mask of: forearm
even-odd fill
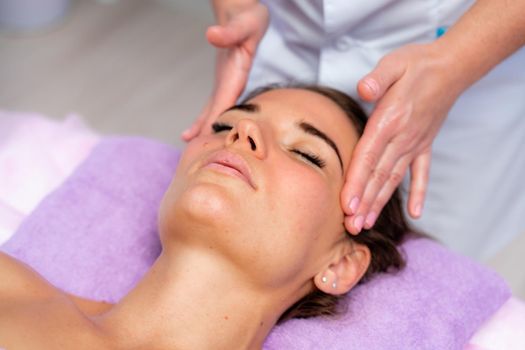
[[[212,5],[216,20],[218,24],[222,24],[226,23],[229,18],[235,13],[239,10],[245,7],[260,2],[257,0],[212,0]]]
[[[454,75],[461,90],[467,88],[486,74],[499,63],[525,44],[525,0],[478,0],[447,32],[446,34],[436,41],[435,45],[448,61],[448,73]]]

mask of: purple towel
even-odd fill
[[[171,180],[179,158],[179,153],[169,146],[157,142],[139,138],[106,139],[94,148],[91,154],[59,188],[46,197],[21,225],[12,238],[1,247],[3,251],[29,264],[55,286],[79,296],[110,302],[116,302],[131,289],[146,272],[160,253],[161,247],[158,237],[156,212],[162,197]]]
[[[68,292],[91,299],[115,302],[124,296],[146,272],[161,251],[156,225],[158,204],[172,177],[180,154],[172,148],[154,141],[138,138],[110,138],[101,142],[87,159],[63,185],[44,199],[1,250],[29,264],[55,285]],[[496,311],[511,295],[505,282],[493,272],[426,239],[416,239],[402,245],[408,260],[407,268],[396,275],[384,274],[354,289],[345,299],[348,309],[341,317],[291,320],[273,330],[266,342],[264,349],[461,349],[480,325]]]

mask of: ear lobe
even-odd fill
[[[314,278],[314,283],[318,289],[327,294],[340,295],[345,294],[357,284],[367,270],[370,263],[371,256],[370,251],[367,246],[358,244],[351,242],[348,249],[339,256],[334,258],[328,267],[319,272]]]

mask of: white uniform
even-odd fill
[[[466,91],[457,101],[434,142],[429,186],[422,218],[414,222],[415,226],[434,236],[452,248],[478,258],[487,258],[499,250],[515,236],[525,231],[525,190],[522,185],[525,180],[525,48],[522,48]],[[312,82],[335,87],[357,98],[356,87],[358,80],[373,69],[380,58],[395,49],[409,43],[424,43],[433,41],[472,5],[473,1],[451,0],[373,0],[361,1],[339,0],[280,0],[266,2],[270,10],[271,20],[269,28],[259,47],[246,91],[268,83],[281,82]]]

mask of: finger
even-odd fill
[[[212,132],[212,128],[211,127],[216,120],[218,116],[218,114],[213,114],[215,115],[209,115],[208,117],[201,126],[199,134],[201,135],[206,134],[208,134]]]
[[[355,227],[354,221],[355,217],[353,216],[345,216],[344,221],[344,225],[347,232],[353,235],[358,235],[361,230],[357,230]]]
[[[372,172],[363,194],[362,199],[355,215],[355,222],[359,216],[363,217],[363,227],[368,228],[373,225],[379,213],[377,210],[373,211],[371,209],[374,204],[379,193],[388,181],[396,182],[400,180],[397,172],[393,172],[393,170],[402,159],[404,159],[405,167],[410,163],[410,159],[405,161],[406,155],[402,153],[405,151],[399,149],[399,146],[394,143],[390,143],[387,147],[376,167]],[[357,225],[356,229],[361,229]]]
[[[218,72],[217,83],[215,89],[213,102],[210,108],[209,114],[213,117],[217,116],[225,110],[235,104],[238,98],[244,89],[247,81],[252,62],[252,57],[243,53],[241,50],[233,49],[225,53],[226,55],[223,65],[217,68]]]
[[[199,128],[198,133],[207,133],[211,131],[211,126],[220,114],[230,107],[234,105],[244,89],[247,81],[252,62],[253,57],[237,48],[232,49],[221,49],[218,53],[218,58],[216,82],[212,99],[207,107],[207,110],[203,120],[199,119]]]
[[[199,118],[193,123],[191,127],[184,131],[181,136],[184,141],[188,142],[200,134],[204,124],[204,118]]]
[[[191,141],[191,140],[199,134],[202,128],[207,117],[208,117],[210,108],[212,101],[210,100],[206,105],[203,110],[199,116],[193,123],[190,127],[183,132],[181,136],[184,141],[187,142]]]
[[[374,225],[381,212],[388,201],[403,179],[405,175],[411,160],[411,155],[405,155],[404,157],[400,158],[392,170],[390,176],[378,193],[372,205],[369,210],[364,223],[364,229],[370,229]]]
[[[386,147],[393,137],[392,128],[378,126],[377,119],[372,116],[365,128],[363,135],[357,144],[353,152],[352,157],[341,194],[342,208],[347,215],[351,215],[356,213],[365,187],[369,180],[371,174],[376,167],[378,162]]]
[[[358,83],[357,88],[359,95],[362,99],[368,102],[374,102],[382,98],[391,86],[402,77],[405,72],[406,68],[405,64],[394,56],[388,56],[388,55],[381,59],[374,70],[361,79]]]
[[[231,28],[224,26],[215,25],[209,27],[206,32],[206,37],[209,43],[214,46],[220,48],[229,48],[235,46],[239,44],[247,37],[247,33],[237,33]]]
[[[267,24],[267,18],[264,18],[265,9],[264,6],[258,6],[256,11],[247,12],[235,16],[224,25],[214,25],[209,27],[206,31],[206,37],[209,43],[220,48],[230,48],[244,43],[247,49],[251,50],[253,54],[260,38],[265,32]]]
[[[425,152],[417,156],[413,161],[411,165],[411,175],[409,195],[408,206],[408,211],[411,217],[415,219],[419,218],[422,213],[427,187],[429,177],[431,157],[431,151],[430,149]]]

